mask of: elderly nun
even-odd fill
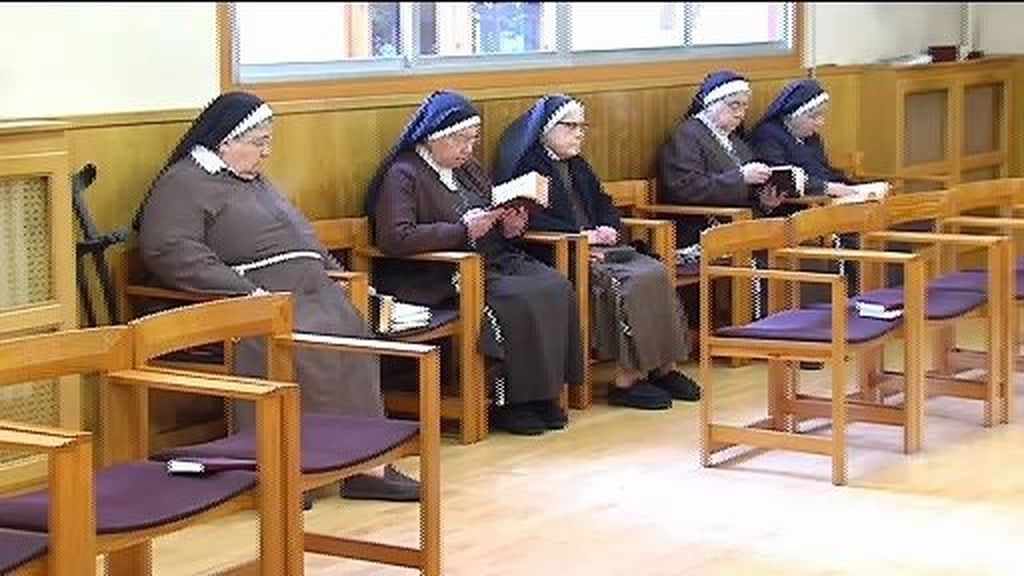
[[[309,222],[293,207],[263,174],[264,163],[270,154],[273,132],[271,107],[253,94],[232,91],[221,95],[205,108],[176,147],[138,210],[135,221],[143,263],[149,274],[161,285],[176,289],[233,296],[269,291],[290,292],[293,296],[295,330],[340,336],[371,337],[363,318],[326,271],[340,267],[318,241]],[[371,356],[301,349],[294,356],[303,412],[379,418],[384,417],[378,360]],[[345,481],[341,494],[347,498],[418,501],[419,484],[390,466]],[[260,339],[243,339],[236,349],[236,374],[259,377],[266,375],[266,344]],[[251,402],[236,404],[235,421],[241,429],[255,425]]]
[[[682,319],[684,315],[664,264],[622,243],[622,223],[610,197],[603,189],[599,178],[581,153],[586,127],[584,108],[578,101],[564,95],[549,95],[542,98],[507,128],[501,139],[495,169],[495,181],[503,182],[530,172],[536,172],[550,179],[549,208],[531,213],[529,223],[531,229],[546,231],[584,233],[591,247],[591,313],[592,347],[598,359],[618,361],[615,380],[608,393],[609,404],[644,409],[668,409],[674,398],[693,401],[699,399],[699,387],[690,379],[674,369],[674,363],[687,360],[689,345]]]
[[[659,159],[659,201],[672,204],[752,207],[760,214],[771,213],[782,201],[773,186],[765,185],[772,172],[764,163],[754,161],[754,153],[741,138],[742,126],[749,104],[751,89],[746,78],[729,71],[718,71],[707,76],[695,95],[687,114],[671,138],[662,148]],[[699,244],[701,231],[710,224],[705,221],[683,220],[677,228],[677,243],[681,248]]]
[[[564,384],[578,385],[582,379],[582,356],[576,307],[570,282],[558,272],[527,255],[515,243],[527,230],[528,212],[523,208],[491,207],[491,182],[473,155],[479,139],[481,119],[476,109],[460,94],[441,90],[429,96],[413,117],[370,183],[366,204],[377,247],[387,255],[407,255],[440,250],[472,250],[482,255],[485,268],[485,310],[479,348],[488,360],[499,366],[491,383],[494,408],[493,422],[497,427],[514,434],[535,435],[565,427],[568,419],[558,402]],[[432,307],[452,306],[459,282],[447,267],[409,267],[408,263],[395,261],[376,269],[376,286],[404,300]]]
[[[785,87],[771,104],[751,133],[750,142],[758,158],[770,165],[791,165],[803,168],[808,177],[806,188],[808,195],[846,196],[854,191],[849,187],[850,182],[844,174],[830,165],[819,133],[824,125],[830,96],[813,78],[795,80]]]

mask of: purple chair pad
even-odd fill
[[[48,536],[41,534],[23,533],[0,531],[0,574],[5,574],[30,562],[42,556],[46,553],[48,545]]]
[[[948,274],[935,279],[929,287],[945,290],[986,293],[987,289],[987,274],[983,271],[976,270],[974,271],[961,271]],[[1024,271],[1017,270],[1015,299],[1024,299]]]
[[[987,299],[984,294],[974,292],[946,290],[930,287],[927,292],[926,299],[926,318],[930,320],[940,320],[955,317],[970,311],[984,304]],[[856,301],[886,305],[890,307],[903,305],[903,289],[898,287],[873,290],[850,299],[850,307]],[[831,305],[827,303],[815,303],[807,306],[813,309],[830,309]]]
[[[716,330],[715,334],[720,337],[735,338],[813,342],[831,342],[831,311],[827,309],[798,309],[784,311],[742,326],[728,326]],[[851,343],[867,342],[883,335],[896,328],[899,322],[862,318],[848,311],[847,318],[847,341]]]
[[[234,470],[203,476],[191,476],[169,475],[163,463],[144,461],[116,465],[99,471],[95,481],[98,534],[116,534],[158,527],[192,516],[212,508],[254,487],[256,483],[256,475],[251,471]],[[46,532],[48,523],[49,494],[45,490],[0,500],[0,527],[33,532]]]
[[[375,418],[352,417],[321,414],[306,414],[302,416],[301,433],[301,447],[302,473],[312,474],[336,470],[367,461],[407,441],[419,432],[418,422]],[[248,463],[243,467],[248,470],[256,470],[256,450],[255,437],[252,431],[242,431],[208,443],[174,448],[152,457],[153,460],[165,461],[176,457],[203,462],[203,458],[235,459]]]

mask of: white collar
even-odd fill
[[[696,115],[697,119],[702,123],[710,130],[717,140],[727,151],[732,152],[734,147],[728,135],[722,129],[717,126],[711,118],[709,118],[705,111],[702,111]]]
[[[210,174],[215,174],[223,170],[228,169],[227,165],[218,155],[202,145],[196,144],[190,152],[191,158],[202,168]]]
[[[459,189],[455,180],[453,170],[449,168],[442,168],[435,162],[428,148],[421,144],[416,145],[416,152],[437,174],[441,182],[450,190],[454,192]]]
[[[566,160],[562,158],[558,155],[546,145],[542,146],[549,157],[549,158],[556,162],[560,162]]]

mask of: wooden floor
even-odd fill
[[[572,413],[569,429],[534,439],[495,434],[483,444],[463,448],[448,440],[443,449],[444,573],[452,576],[559,575],[611,576],[728,575],[1024,575],[1024,554],[1012,552],[1024,539],[1024,424],[982,428],[980,403],[938,398],[928,403],[925,451],[909,458],[901,453],[902,433],[894,428],[856,424],[850,428],[850,485],[842,488],[832,486],[827,458],[773,451],[740,458],[712,470],[698,466],[697,404],[678,403],[671,411],[648,413],[599,405],[583,413]],[[211,574],[256,555],[255,520],[250,513],[160,539],[155,548],[157,575]],[[416,506],[350,502],[325,494],[305,517],[307,528],[328,533],[367,535],[410,545],[417,543]],[[724,418],[740,421],[764,416],[764,365],[717,369],[717,399]],[[409,571],[306,554],[306,573],[315,576],[413,574]],[[812,389],[828,375],[825,371],[803,373],[802,381]],[[1024,384],[1018,380],[1018,407]],[[415,473],[415,460],[403,467]]]

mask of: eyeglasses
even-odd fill
[[[729,101],[725,103],[727,108],[731,111],[734,112],[746,111],[749,107],[749,103],[741,101]]]
[[[561,121],[557,123],[557,124],[566,128],[572,131],[578,131],[583,132],[587,131],[590,127],[589,123],[583,122],[579,122]]]
[[[271,147],[273,138],[270,134],[252,138],[240,138],[236,141],[262,149]]]

